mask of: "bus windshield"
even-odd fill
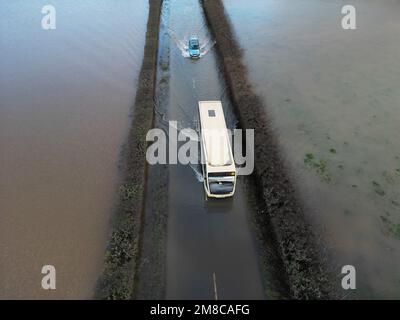
[[[233,192],[234,188],[234,182],[211,182],[209,183],[210,193],[213,194],[220,195],[225,194],[229,194]]]

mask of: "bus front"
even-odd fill
[[[220,198],[231,197],[234,195],[236,182],[236,171],[232,170],[232,168],[226,168],[231,171],[222,172],[224,171],[215,172],[209,171],[207,175],[207,182],[206,191],[208,196],[211,197]]]

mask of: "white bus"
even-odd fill
[[[236,183],[236,170],[228,131],[226,124],[221,101],[199,101],[199,112],[201,136],[200,140],[202,153],[202,167],[205,191],[208,197],[221,198],[230,197],[234,195]]]

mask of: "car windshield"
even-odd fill
[[[199,45],[197,40],[191,40],[189,44],[190,48],[190,49],[197,50],[199,49]]]

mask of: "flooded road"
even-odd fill
[[[265,299],[255,237],[250,226],[251,217],[255,209],[248,200],[244,184],[244,178],[239,179],[235,195],[232,199],[212,200],[205,200],[203,185],[199,180],[199,169],[177,164],[169,166],[169,208],[167,258],[167,278],[166,299]],[[198,100],[222,100],[228,127],[233,129],[236,125],[236,121],[226,95],[225,84],[216,59],[216,54],[212,48],[206,52],[200,60],[191,60],[182,52],[180,43],[187,41],[191,35],[199,35],[200,43],[213,43],[208,33],[199,3],[195,1],[189,2],[182,0],[167,0],[164,4],[162,22],[169,34],[161,34],[162,51],[168,56],[168,61],[162,61],[160,65],[168,74],[169,88],[169,96],[167,108],[167,120],[177,120],[179,128],[187,128],[198,129]]]
[[[137,78],[142,60],[148,8],[148,0],[115,2],[94,0],[78,1],[55,0],[51,3],[56,9],[56,30],[45,31],[41,27],[43,1],[0,1],[0,143],[0,298],[51,298],[72,299],[91,298],[95,283],[101,271],[118,174],[118,156],[128,131],[130,109],[133,104]],[[42,265],[54,264],[57,274],[57,290],[44,292],[41,288]]]
[[[400,42],[399,1],[386,0],[378,2],[369,0],[351,1],[357,11],[357,30],[345,30],[341,28],[341,8],[345,4],[341,1],[306,0],[294,2],[287,0],[224,0],[226,9],[244,52],[245,63],[248,67],[250,78],[258,94],[263,97],[274,128],[278,136],[312,221],[335,257],[337,275],[342,266],[348,264],[355,265],[357,272],[357,290],[349,294],[345,291],[342,296],[365,298],[400,298],[400,143],[399,134],[400,112],[400,92],[398,88],[400,81]]]

